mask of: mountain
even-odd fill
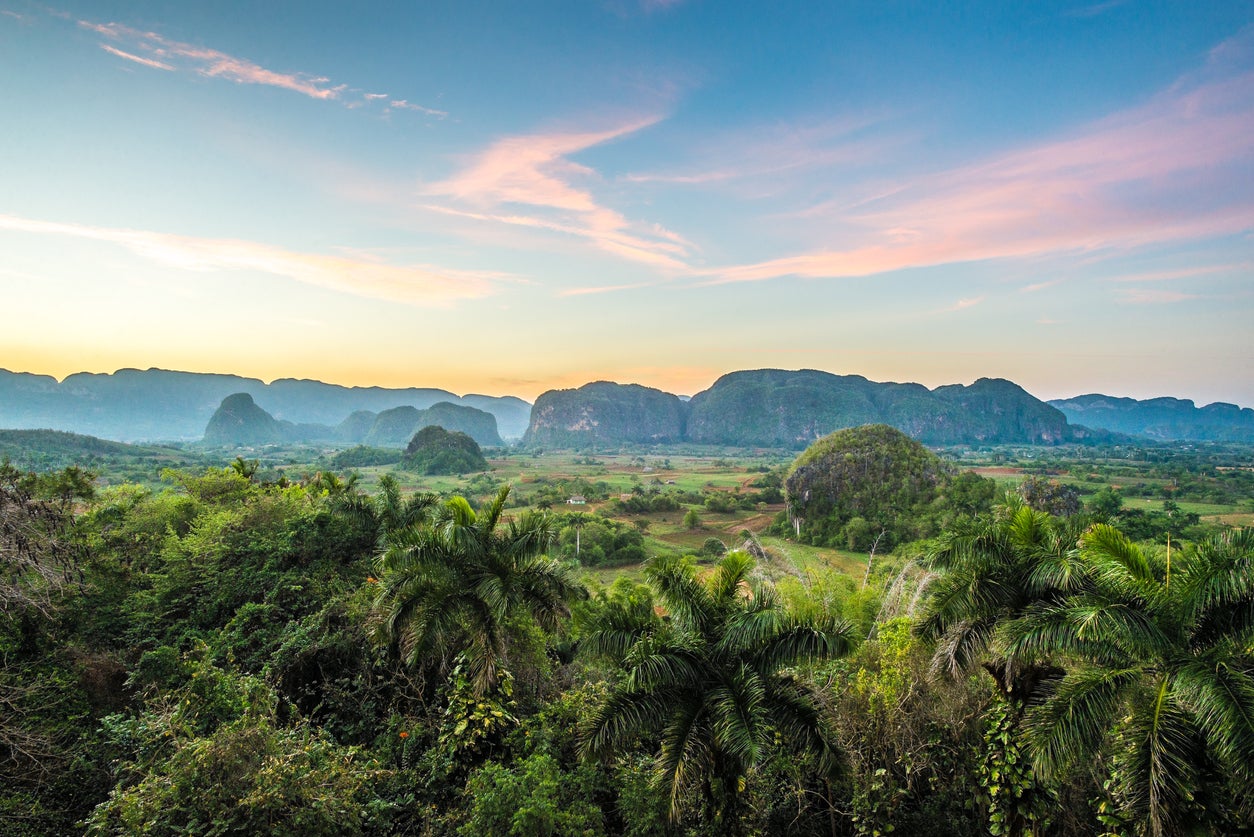
[[[418,430],[422,412],[411,406],[401,406],[380,412],[365,438],[359,440],[370,447],[404,447]]]
[[[814,370],[795,371],[769,369],[731,372],[681,406],[687,417],[656,417],[655,421],[676,421],[683,429],[682,440],[696,443],[759,447],[803,447],[837,429],[880,423],[900,429],[917,440],[930,444],[985,444],[1004,443],[1055,444],[1080,438],[1061,412],[1036,399],[1014,383],[998,379],[980,379],[970,386],[952,385],[930,390],[919,384],[877,383],[860,376],[840,376]],[[599,390],[560,390],[561,413],[546,411],[556,394],[547,392],[537,400],[526,441],[545,438],[544,444],[569,446],[643,440],[614,437],[608,427],[581,420],[583,410],[599,417],[607,412],[605,383]]]
[[[280,379],[266,385],[262,380],[231,375],[180,372],[156,369],[123,369],[111,374],[75,373],[59,383],[53,377],[0,370],[0,427],[63,430],[121,441],[199,439],[222,400],[236,393],[248,394],[277,420],[298,424],[337,425],[357,410],[379,413],[402,405],[424,410],[441,401],[497,414],[500,429],[508,438],[518,438],[525,432],[529,413],[527,403],[518,398],[471,395],[464,399],[442,389],[346,387],[309,380]]]
[[[602,381],[587,384],[577,389],[555,390],[541,394],[532,409],[530,425],[522,441],[529,446],[571,447],[643,443],[672,443],[684,440],[685,405],[677,396],[655,389],[633,384],[620,384]]]
[[[370,446],[404,448],[419,430],[429,426],[439,426],[448,431],[463,433],[481,444],[499,446],[504,445],[497,432],[495,416],[476,408],[441,402],[424,411],[406,405],[376,413],[357,411],[335,427],[321,424],[297,424],[276,418],[257,404],[249,393],[235,393],[224,399],[205,428],[203,443],[210,446],[245,446],[300,442],[333,441],[363,443]]]
[[[1192,400],[1163,397],[1145,400],[1089,394],[1067,399],[1050,400],[1050,404],[1060,410],[1070,422],[1130,435],[1158,440],[1254,442],[1254,410],[1227,403],[1217,402],[1198,408]]]
[[[942,444],[955,442],[1055,444],[1075,440],[1065,415],[1055,408],[1037,399],[1012,382],[1002,379],[981,378],[969,386],[955,385],[940,386],[931,394],[949,409],[943,420],[931,428],[921,427],[914,433],[909,426],[902,427],[906,432],[925,443]]]
[[[325,425],[309,424],[299,424],[275,418],[255,403],[252,396],[247,393],[235,393],[224,399],[209,421],[205,429],[203,443],[209,446],[248,446],[295,442],[306,442],[331,439],[335,434],[334,429]]]
[[[520,398],[513,396],[502,396],[498,397],[475,394],[466,394],[460,400],[461,404],[490,413],[496,417],[498,432],[506,439],[520,439],[525,433],[529,425],[532,405]]]
[[[475,407],[445,402],[438,402],[423,412],[418,427],[437,426],[449,432],[460,432],[472,438],[478,445],[488,447],[499,447],[505,445],[498,431],[497,419],[489,412]]]

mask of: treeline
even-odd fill
[[[730,551],[703,570],[693,557],[651,557],[641,579],[622,577],[607,589],[589,589],[576,575],[577,564],[644,550],[638,527],[583,515],[508,509],[508,486],[481,502],[402,492],[386,477],[373,497],[331,473],[267,484],[241,459],[231,468],[171,473],[166,491],[124,486],[98,492],[79,470],[40,475],[0,468],[0,830],[7,834],[737,834],[1237,834],[1254,827],[1254,534],[1233,530],[1197,543],[1139,544],[1086,514],[1052,515],[1016,498],[952,519],[935,539],[898,553],[901,570],[860,581],[832,572],[782,576],[746,552]]]

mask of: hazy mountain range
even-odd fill
[[[275,419],[298,424],[337,425],[356,411],[380,412],[405,405],[422,411],[440,402],[477,408],[495,415],[501,436],[519,439],[527,428],[531,405],[519,398],[476,395],[459,396],[441,389],[415,388],[347,387],[308,380],[280,379],[268,384],[256,379],[230,375],[154,370],[123,369],[111,374],[81,373],[70,375],[62,383],[49,376],[0,370],[0,428],[43,428],[69,431],[122,441],[157,440],[201,440],[211,417],[228,396],[244,392]]]
[[[233,375],[126,369],[110,374],[78,373],[60,382],[49,376],[0,370],[0,427],[60,429],[119,441],[176,440],[245,445],[248,434],[268,427],[257,440],[324,440],[400,447],[421,423],[453,424],[485,445],[520,439],[533,446],[560,447],[608,446],[626,443],[688,443],[798,448],[835,429],[869,423],[887,423],[928,444],[1050,444],[1108,438],[1111,433],[1161,440],[1254,442],[1254,410],[1221,403],[1198,407],[1188,400],[1161,398],[1142,401],[1095,394],[1043,403],[1009,380],[991,379],[930,389],[918,384],[883,383],[811,370],[754,370],[729,373],[687,401],[663,391],[637,385],[595,382],[576,389],[546,391],[533,406],[513,396],[456,395],[441,389],[418,388],[346,387],[309,380],[281,379],[269,383]],[[243,393],[251,399],[222,402]],[[231,426],[228,416],[244,417]],[[227,413],[210,422],[223,406]]]

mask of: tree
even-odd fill
[[[1046,776],[1057,776],[1070,767],[1101,764],[1108,769],[1110,824],[1153,836],[1190,833],[1235,833],[1253,828],[1254,754],[1254,530],[1229,531],[1177,556],[1171,571],[1163,555],[1143,552],[1109,524],[1097,524],[1085,534],[1082,554],[1087,564],[1089,584],[1064,600],[1036,605],[1008,631],[1006,653],[1021,658],[1066,654],[1070,670],[1049,692],[1048,700],[1029,716],[1038,769]]]
[[[390,539],[407,530],[427,522],[433,513],[437,503],[436,494],[420,492],[404,497],[393,474],[385,474],[379,480],[380,492],[373,498],[350,491],[330,495],[333,504],[361,522],[374,528],[377,532],[381,551],[385,550]]]
[[[683,517],[682,524],[686,529],[695,530],[702,527],[701,519],[699,514],[695,508],[690,508]]]
[[[697,790],[705,820],[724,834],[741,831],[742,794],[749,769],[761,763],[778,741],[785,741],[799,752],[813,752],[828,770],[836,764],[835,747],[807,686],[783,670],[801,663],[844,655],[854,646],[853,631],[847,623],[823,619],[800,619],[787,612],[770,584],[750,577],[753,561],[743,552],[729,552],[703,582],[690,564],[672,556],[657,556],[646,565],[646,576],[669,615],[666,630],[638,632],[625,657],[626,675],[594,716],[584,736],[584,754],[603,759],[626,750],[641,736],[656,736],[661,743],[654,759],[656,783],[669,794],[671,818],[677,820],[686,791]],[[589,637],[590,647],[612,647],[617,644]]]
[[[1028,476],[1021,483],[1018,490],[1019,494],[1031,508],[1058,516],[1071,516],[1079,513],[1082,508],[1078,489],[1073,486],[1056,482],[1040,477]]]
[[[573,516],[571,524],[575,531],[576,535],[576,551],[575,556],[577,561],[580,556],[580,537],[583,529],[587,522],[586,515],[582,513],[578,513]]]
[[[994,642],[998,630],[1042,603],[1056,602],[1083,582],[1084,571],[1075,549],[1079,534],[1072,524],[1031,508],[1021,497],[1010,495],[991,519],[973,522],[941,537],[924,562],[940,575],[931,582],[915,632],[935,645],[931,670],[957,677],[979,664],[992,677],[1002,701],[988,711],[986,735],[987,745],[983,764],[990,831],[995,834],[1018,834],[1035,829],[1033,824],[1046,816],[1048,803],[1044,789],[1032,781],[1029,764],[1021,753],[1021,726],[1028,702],[1045,682],[1064,673],[1045,656],[1029,658],[1006,654]]]
[[[568,602],[583,592],[565,568],[545,555],[556,534],[549,514],[529,512],[501,527],[501,515],[511,488],[504,486],[493,501],[477,514],[463,497],[455,496],[436,509],[429,525],[406,528],[391,537],[380,557],[380,592],[374,604],[385,617],[384,630],[393,649],[403,653],[409,665],[432,661],[443,668],[456,653],[465,654],[476,691],[484,694],[498,683],[498,670],[508,659],[510,620],[527,613],[544,629],[555,630],[559,618],[569,614]]]
[[[68,468],[61,472],[42,476],[21,472],[6,461],[0,464],[0,616],[9,617],[31,610],[47,613],[57,592],[74,581],[77,571],[77,547],[73,538],[75,500],[92,497],[92,475],[77,468]]]

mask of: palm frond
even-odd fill
[[[1054,691],[1044,704],[1029,711],[1027,725],[1035,756],[1037,769],[1047,778],[1058,776],[1071,766],[1091,757],[1114,727],[1124,689],[1139,678],[1140,671],[1135,668],[1114,669],[1100,668],[1085,668],[1068,673],[1057,685]]]
[[[746,766],[756,764],[761,758],[768,726],[765,706],[766,688],[758,674],[750,666],[742,665],[722,678],[722,685],[710,691],[705,699],[710,711],[715,741],[719,749],[729,754]]]
[[[801,620],[793,618],[781,627],[779,631],[759,644],[748,659],[757,671],[764,672],[773,672],[802,663],[819,661],[845,656],[855,648],[859,637],[851,623],[837,619]]]

